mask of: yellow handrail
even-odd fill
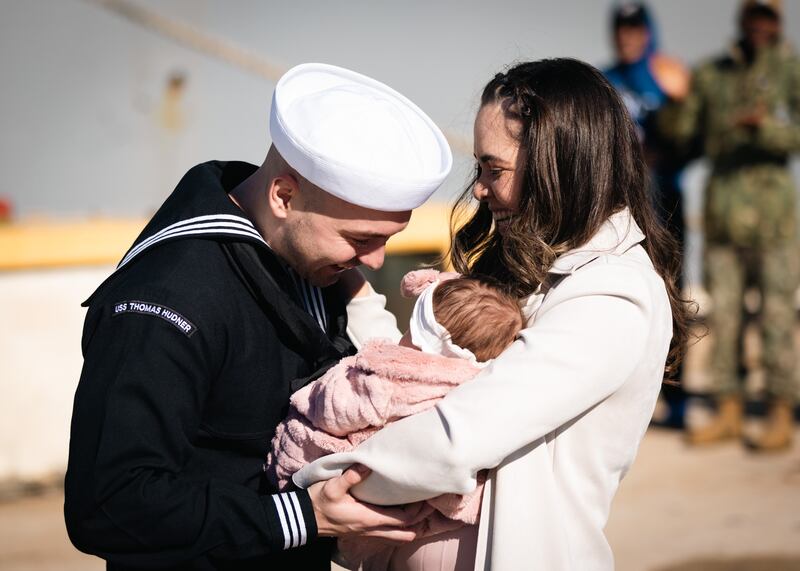
[[[0,271],[83,266],[108,265],[116,263],[129,247],[146,223],[144,219],[89,219],[91,220],[73,221],[39,220],[7,224],[0,226]]]
[[[33,220],[0,225],[0,271],[106,265],[116,264],[134,241],[146,223],[145,218],[123,219],[98,218],[77,221]],[[448,216],[449,210],[447,205],[439,203],[426,205],[414,211],[407,229],[390,240],[387,246],[387,254],[440,253],[447,248],[449,241]]]

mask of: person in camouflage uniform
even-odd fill
[[[743,295],[747,277],[755,281],[762,298],[763,360],[771,406],[766,430],[760,438],[747,440],[755,449],[768,450],[787,448],[791,442],[793,409],[797,393],[793,341],[794,310],[793,297],[800,281],[800,253],[798,249],[795,191],[788,163],[791,152],[800,151],[800,61],[781,37],[781,5],[779,0],[744,1],[740,16],[741,38],[728,53],[698,68],[694,75],[690,92],[684,100],[667,106],[658,119],[663,130],[685,145],[698,136],[713,167],[705,197],[705,259],[706,285],[713,300],[710,325],[715,341],[711,364],[719,406],[717,417],[707,426],[688,432],[689,443],[700,444],[740,437],[742,413],[741,384],[738,377]]]

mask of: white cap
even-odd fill
[[[270,119],[270,132],[273,144],[291,167],[316,186],[350,203],[380,211],[404,211],[419,207],[442,183],[452,167],[452,153],[442,132],[422,110],[402,95],[382,83],[352,71],[331,65],[309,63],[293,67],[280,78],[274,91]]]

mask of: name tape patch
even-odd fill
[[[165,306],[151,302],[135,301],[124,301],[114,304],[112,317],[128,313],[135,313],[160,317],[174,326],[188,337],[192,336],[196,330],[196,326],[180,314],[173,310]]]

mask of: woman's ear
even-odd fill
[[[299,182],[293,175],[286,173],[275,177],[271,180],[266,189],[267,197],[267,202],[270,210],[275,218],[284,219],[286,218],[293,205],[292,200],[296,198],[299,192]]]

